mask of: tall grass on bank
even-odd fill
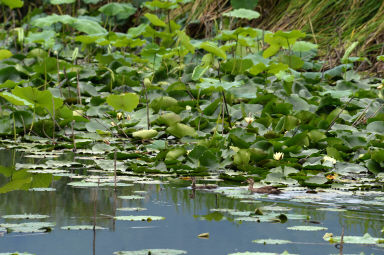
[[[260,0],[256,10],[261,13],[261,17],[249,25],[273,31],[300,29],[313,37],[313,41],[319,44],[322,50],[321,55],[334,58],[338,60],[348,46],[355,41],[359,42],[359,46],[356,49],[356,55],[363,56],[368,56],[373,62],[377,55],[383,54],[384,38],[384,1],[370,0]],[[216,15],[218,10],[230,10],[230,5],[228,0],[197,0],[183,8],[188,14],[188,20],[197,21],[203,23],[206,28],[209,22],[213,23],[221,15]]]

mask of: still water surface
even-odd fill
[[[136,184],[130,187],[118,187],[115,193],[114,188],[74,188],[66,185],[72,179],[68,177],[53,177],[53,182],[49,185],[57,191],[34,192],[21,190],[0,194],[0,215],[19,214],[45,214],[51,217],[45,220],[57,223],[52,231],[47,233],[10,233],[0,232],[0,252],[28,252],[38,255],[112,254],[116,251],[160,248],[185,250],[188,254],[199,255],[228,254],[238,252],[252,251],[281,253],[285,250],[293,254],[339,254],[338,248],[322,239],[327,231],[340,236],[343,225],[345,235],[362,235],[367,233],[375,237],[383,237],[381,230],[384,225],[383,206],[365,206],[351,203],[347,205],[348,211],[341,212],[319,211],[315,208],[326,206],[312,203],[300,203],[274,197],[261,198],[259,203],[246,203],[213,192],[196,191],[195,198],[191,198],[192,189],[168,184]],[[252,211],[265,205],[291,208],[289,214],[304,214],[310,216],[312,223],[304,220],[289,220],[284,223],[239,222],[227,214],[218,212],[212,213],[211,209],[220,208],[236,209],[240,211]],[[10,167],[16,162],[41,163],[40,159],[25,158],[20,154],[9,151],[0,150],[1,166]],[[384,249],[376,246],[344,244],[344,254],[384,254]],[[116,221],[109,217],[115,215],[143,215],[164,216],[165,220],[148,222]],[[70,231],[60,229],[60,226],[93,224],[96,215],[96,225],[107,228],[107,230],[92,230]],[[312,232],[288,230],[287,226],[306,225],[327,227],[329,230]],[[282,245],[267,245],[252,243],[253,239],[287,239],[294,243]],[[121,195],[133,195],[135,191],[147,191],[143,200],[127,200],[115,199]],[[114,210],[121,207],[144,207],[147,211],[129,212]],[[0,175],[0,187],[8,183],[10,178]],[[196,236],[206,232],[210,233],[209,239],[201,239]],[[0,223],[6,222],[10,223],[27,221],[6,220],[1,218]]]

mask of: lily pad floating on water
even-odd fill
[[[287,244],[292,243],[292,242],[288,240],[274,239],[257,239],[259,240],[254,240],[252,241],[253,243],[264,244],[264,245],[269,244]]]
[[[254,200],[244,199],[245,200],[240,200],[241,203],[249,203],[253,204],[257,203],[261,203],[262,202],[258,200]]]
[[[123,208],[117,208],[117,210],[122,211],[142,211],[147,210],[146,208],[136,207],[127,207]]]
[[[269,215],[256,215],[258,216],[250,217],[238,217],[234,219],[237,221],[255,222],[261,223],[259,222],[281,222],[279,221],[281,220],[276,217]]]
[[[29,223],[11,224],[0,224],[0,227],[6,228],[8,232],[28,233],[37,233],[50,232],[55,224],[56,223],[46,222],[27,222]]]
[[[12,219],[16,220],[23,219],[42,219],[49,218],[49,216],[48,215],[32,214],[17,214],[15,215],[6,215],[2,216],[2,218],[7,219]]]
[[[115,216],[114,218],[115,220],[132,221],[148,221],[146,222],[161,220],[165,220],[165,217],[159,216],[136,216],[131,215],[127,216]]]
[[[144,250],[130,251],[118,251],[113,253],[113,254],[118,255],[149,255],[147,254],[156,255],[173,255],[186,254],[187,252],[183,250],[167,249],[142,249]]]
[[[128,200],[138,200],[145,199],[145,197],[136,195],[128,195],[124,196],[118,196],[118,198]]]
[[[49,192],[56,191],[56,189],[54,188],[32,188],[28,190],[30,191],[45,192]]]
[[[134,183],[139,184],[165,184],[169,182],[165,182],[158,180],[136,180],[138,181],[134,181]]]
[[[244,217],[249,216],[254,212],[250,211],[229,211],[228,213],[233,216],[246,216]]]
[[[132,193],[144,195],[148,193],[147,191],[143,190],[138,190],[136,191],[135,191]]]
[[[264,206],[260,208],[263,211],[289,211],[293,209],[288,207],[274,206]]]
[[[362,236],[345,236],[343,237],[343,241],[344,243],[355,244],[378,244],[384,242],[384,239],[377,238],[373,237],[368,233],[367,233]],[[330,233],[326,233],[323,238],[325,241],[329,241],[331,243],[338,243],[341,241],[341,237],[339,236],[332,236],[334,235]]]
[[[101,184],[93,182],[80,181],[78,182],[71,182],[66,184],[73,187],[86,188],[84,187],[96,187],[101,186]]]
[[[71,226],[62,226],[61,229],[64,230],[93,230],[94,228],[94,226],[92,225],[75,225]],[[101,227],[99,226],[95,226],[95,229],[98,230],[104,230],[108,228]]]
[[[28,170],[29,173],[47,174],[64,174],[69,173],[68,171],[64,170],[48,169],[44,169],[46,170]]]
[[[291,227],[287,227],[288,230],[306,231],[323,231],[329,229],[325,227],[313,226],[293,226]]]

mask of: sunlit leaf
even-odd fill
[[[150,21],[152,25],[161,27],[165,27],[166,25],[166,23],[160,19],[155,15],[153,14],[147,13],[143,15]]]
[[[10,50],[0,49],[0,61],[4,59],[9,58],[13,56],[12,52],[8,51]]]
[[[129,112],[133,111],[137,106],[139,102],[139,97],[137,94],[131,93],[124,93],[126,94],[114,95],[109,95],[106,100],[106,102],[116,110],[116,111],[121,110]]]
[[[225,51],[217,46],[216,44],[210,41],[206,41],[200,44],[200,48],[204,49],[205,50],[210,53],[214,54],[217,57],[221,57],[219,58],[226,59],[227,57]]]
[[[260,17],[260,13],[259,12],[248,9],[239,8],[223,14],[224,16],[237,18],[250,20],[259,18]]]
[[[24,4],[24,2],[20,0],[1,0],[0,2],[6,5],[10,8],[12,9],[17,8],[21,8]]]

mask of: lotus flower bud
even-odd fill
[[[144,78],[144,86],[147,87],[151,86],[152,84],[149,78]]]

